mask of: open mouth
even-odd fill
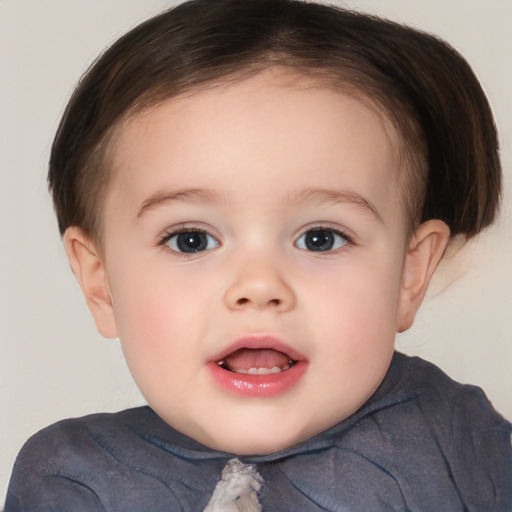
[[[241,348],[229,354],[220,360],[216,362],[217,366],[225,370],[239,374],[260,375],[277,374],[291,369],[297,362],[285,353],[278,350],[267,348],[259,349],[245,348]]]
[[[241,338],[209,361],[207,365],[214,381],[224,390],[239,396],[255,398],[269,398],[278,396],[288,392],[295,388],[303,378],[307,371],[309,364],[306,358],[292,347],[273,336],[263,335],[254,335]]]

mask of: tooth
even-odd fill
[[[257,375],[275,374],[288,369],[294,364],[291,361],[281,368],[276,366],[271,368],[259,368],[253,367],[248,370],[244,369],[235,369],[231,371],[242,374]]]

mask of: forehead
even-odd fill
[[[215,190],[236,197],[245,194],[255,195],[263,182],[273,181],[287,195],[304,189],[321,187],[328,174],[330,185],[349,190],[358,188],[382,202],[396,201],[398,166],[398,138],[391,122],[370,100],[353,97],[303,77],[270,69],[245,80],[222,85],[170,99],[145,112],[137,114],[122,125],[117,134],[111,163],[112,177],[108,200],[137,204],[159,191],[170,187],[175,190],[198,187]]]

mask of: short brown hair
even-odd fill
[[[405,183],[409,221],[413,229],[417,223],[434,218],[446,221],[453,235],[472,236],[493,222],[499,205],[501,190],[501,174],[496,131],[490,107],[477,79],[466,61],[450,46],[432,35],[376,17],[331,6],[295,0],[191,0],[146,21],[119,39],[93,64],[77,86],[63,116],[53,144],[48,178],[61,234],[70,226],[77,226],[94,239],[100,237],[102,204],[109,177],[107,158],[110,139],[122,121],[133,114],[167,99],[212,83],[242,78],[274,65],[283,66],[296,73],[326,81],[329,85],[374,101],[395,126],[404,146],[400,149],[408,168]]]

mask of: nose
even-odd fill
[[[225,293],[224,300],[227,307],[236,310],[242,310],[251,308],[257,310],[271,309],[277,312],[285,312],[294,308],[296,300],[294,291],[284,279],[276,265],[269,261],[260,260],[256,261],[246,261],[236,272],[230,285]]]

